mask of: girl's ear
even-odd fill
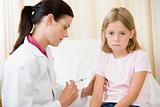
[[[48,14],[47,17],[47,24],[50,25],[54,23],[55,22],[53,14]]]
[[[134,37],[135,36],[135,32],[136,32],[134,28],[132,31],[131,29],[131,32],[130,39]]]

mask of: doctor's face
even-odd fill
[[[57,21],[54,20],[54,18],[50,26],[47,27],[47,32],[46,30],[47,34],[46,34],[48,41],[49,45],[56,46],[60,45],[58,44],[64,39],[62,38],[67,38],[68,36],[68,28],[69,28],[72,21],[72,17],[68,16],[65,16],[63,17]]]

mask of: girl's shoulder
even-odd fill
[[[150,59],[148,53],[146,51],[142,50],[138,50],[133,52],[131,57],[133,58],[131,58],[133,62],[137,65],[140,65],[144,63],[145,64],[149,64],[150,63]]]
[[[145,51],[141,49],[137,50],[131,53],[133,55],[131,56],[138,57],[148,57],[148,53]]]

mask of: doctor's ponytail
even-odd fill
[[[18,31],[19,32],[19,36],[15,44],[11,53],[12,54],[20,45],[24,43],[25,36],[29,35],[32,29],[33,25],[32,18],[31,20],[32,14],[32,13],[34,9],[32,6],[25,6],[22,11],[21,16],[21,18]]]
[[[24,43],[24,40],[26,36],[30,35],[31,31],[32,31],[33,25],[38,25],[41,21],[42,18],[47,15],[51,13],[52,14],[54,15],[54,20],[57,21],[61,18],[66,15],[73,17],[74,17],[73,12],[70,6],[62,0],[41,0],[39,3],[34,6],[25,6],[22,11],[21,16],[21,18],[19,26],[19,36],[15,44],[11,53],[12,54],[20,45]],[[34,28],[33,31],[35,30]]]

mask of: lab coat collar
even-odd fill
[[[38,48],[29,42],[27,37],[25,37],[24,44],[25,45],[26,45],[30,48],[32,52],[35,56],[47,58]],[[48,47],[47,46],[47,48],[48,48]],[[47,49],[46,50],[47,52]],[[48,55],[48,52],[47,53]]]
[[[35,46],[33,45],[29,42],[27,37],[25,37],[24,44],[25,45],[31,50],[32,54],[38,57],[42,57],[40,59],[42,58],[44,60],[42,60],[45,64],[47,60],[47,63],[49,62],[54,63],[54,57],[53,57],[50,49],[49,46],[46,48],[46,53],[47,51],[48,58]],[[47,65],[48,65],[49,64],[47,64]]]

